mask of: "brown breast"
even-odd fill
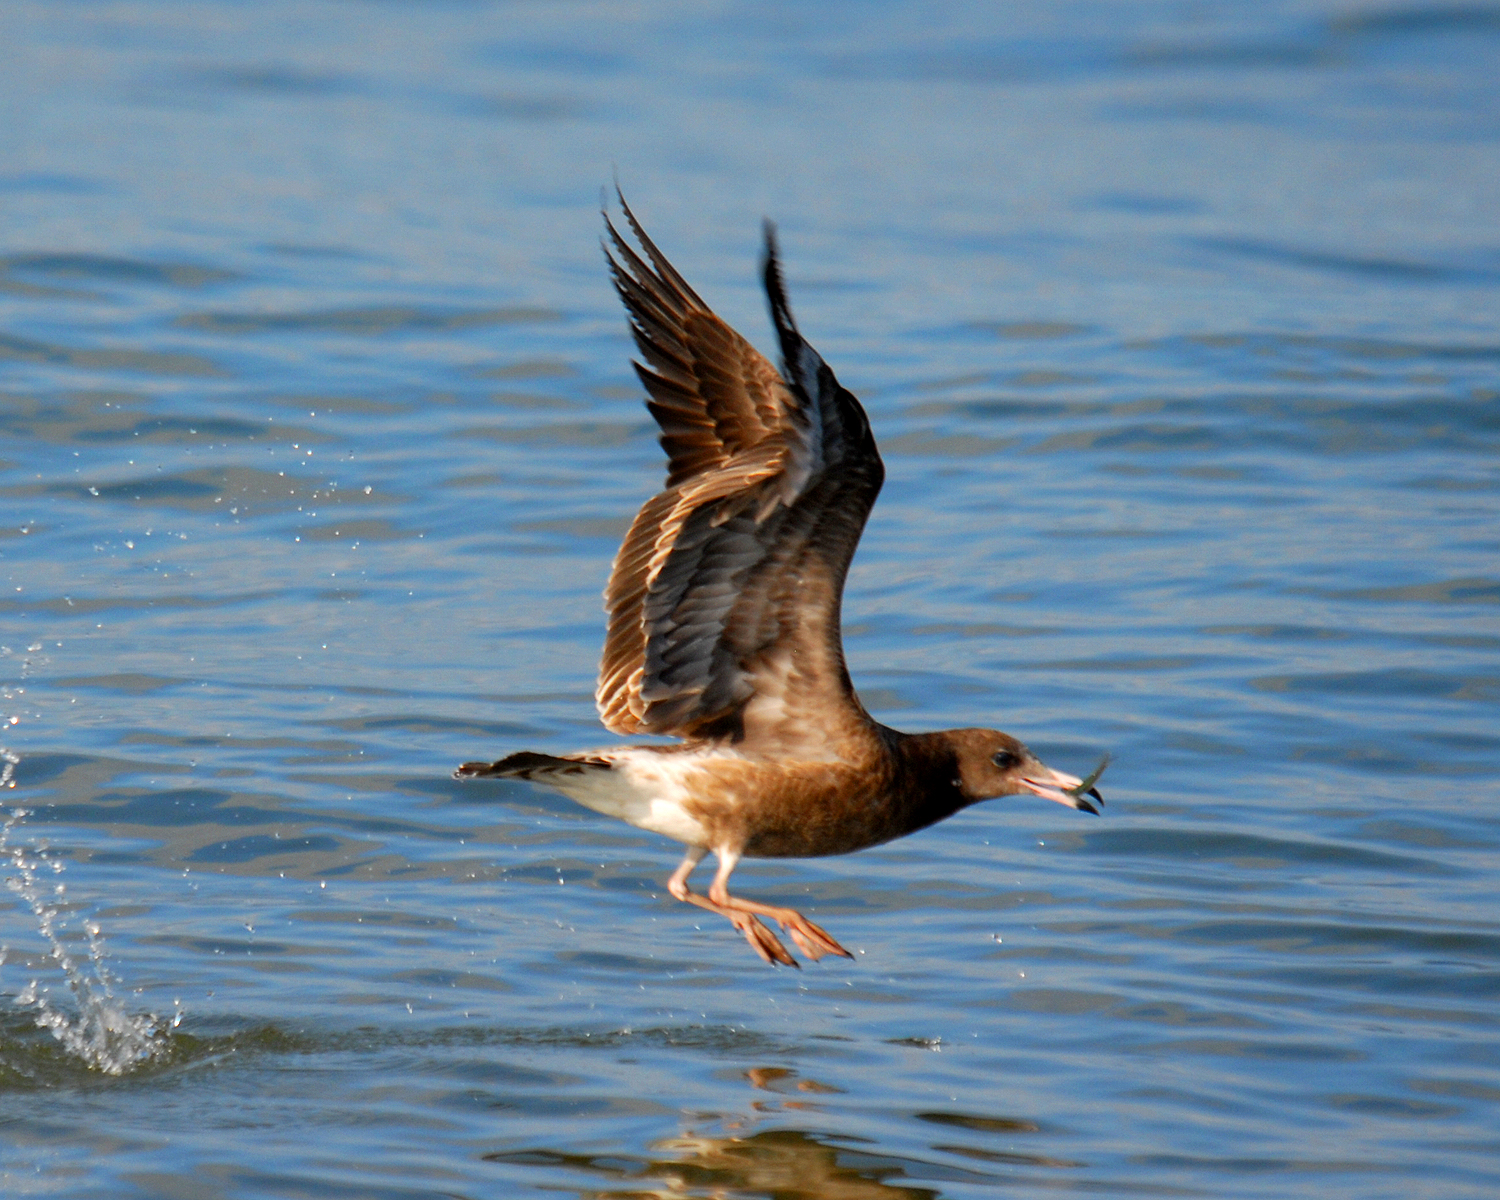
[[[907,735],[878,726],[880,734],[859,762],[780,762],[773,760],[721,760],[705,764],[703,784],[683,807],[709,831],[712,846],[734,847],[748,857],[814,857],[843,854],[898,838],[941,820],[967,804],[958,790],[953,752],[936,734]]]

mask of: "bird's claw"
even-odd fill
[[[845,949],[824,930],[795,911],[778,920],[783,929],[809,958],[814,961],[830,954],[852,959],[853,955]]]
[[[727,915],[736,928],[740,930],[753,950],[770,965],[780,964],[800,969],[800,963],[793,958],[773,932],[752,913],[735,912]],[[804,952],[810,953],[804,945]],[[794,940],[801,941],[793,934]]]

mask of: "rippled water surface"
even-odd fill
[[[0,18],[0,703],[8,768],[0,974],[0,1191],[82,1197],[936,1196],[1491,1197],[1500,1192],[1500,473],[1499,8],[1391,3],[895,5],[15,3]],[[521,783],[454,783],[462,759],[606,744],[590,698],[610,556],[662,467],[597,244],[599,188],[615,171],[652,234],[717,310],[769,350],[756,272],[760,218],[777,218],[802,328],[868,408],[890,475],[848,583],[847,653],[868,706],[897,728],[997,724],[1079,774],[1111,752],[1102,819],[1019,798],[985,804],[907,840],[842,860],[746,862],[735,876],[744,893],[802,907],[857,954],[795,972],[764,967],[729,927],[665,896],[679,848]]]

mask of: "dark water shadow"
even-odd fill
[[[1399,283],[1428,283],[1444,285],[1472,284],[1491,285],[1500,283],[1500,270],[1466,266],[1462,267],[1404,259],[1388,258],[1297,246],[1256,239],[1207,238],[1196,243],[1210,250],[1295,268],[1351,274],[1376,280]]]
[[[176,327],[214,333],[243,335],[286,332],[329,333],[357,336],[378,336],[401,332],[429,332],[560,321],[563,315],[554,310],[536,307],[509,307],[478,309],[440,309],[414,306],[388,305],[291,313],[255,313],[209,312],[185,314],[174,321]]]
[[[276,444],[295,441],[316,444],[330,440],[329,435],[304,426],[209,413],[184,416],[156,415],[149,411],[150,396],[132,391],[114,388],[8,394],[0,414],[0,430],[18,438],[32,438],[48,444],[95,446],[111,443],[146,443],[197,447],[257,441]]]
[[[233,517],[300,511],[309,517],[317,516],[317,510],[352,505],[400,503],[405,498],[385,491],[376,496],[358,487],[340,488],[325,477],[236,466],[187,470],[95,484],[55,484],[23,485],[0,490],[0,495],[23,496],[50,495],[136,504]]]
[[[374,1056],[391,1051],[426,1050],[437,1060],[446,1051],[461,1053],[488,1048],[585,1050],[603,1053],[689,1051],[725,1058],[787,1056],[798,1049],[787,1041],[739,1027],[712,1025],[660,1025],[633,1029],[565,1025],[525,1027],[473,1023],[432,1028],[287,1026],[240,1015],[221,1015],[195,1022],[190,1015],[179,1028],[158,1033],[158,1054],[121,1076],[109,1076],[69,1053],[26,1012],[0,1005],[0,1092],[42,1090],[61,1087],[122,1087],[148,1084],[189,1067],[233,1061],[243,1068],[274,1056]],[[556,1085],[558,1077],[548,1072],[543,1081]],[[484,979],[484,990],[492,990],[493,979]]]
[[[23,172],[0,175],[0,193],[19,194],[47,194],[80,196],[104,194],[112,190],[111,186],[102,181],[82,176],[40,172]]]
[[[1500,12],[1488,6],[1463,4],[1342,14],[1319,20],[1290,20],[1262,35],[1219,33],[1133,36],[1126,25],[1113,35],[933,37],[900,48],[825,55],[818,65],[824,75],[834,78],[1001,86],[1040,82],[1070,82],[1092,77],[1149,78],[1208,75],[1220,79],[1246,73],[1324,72],[1351,68],[1375,55],[1429,61],[1459,37],[1479,44],[1500,29]]]
[[[94,253],[39,252],[0,256],[0,274],[23,273],[61,279],[78,280],[100,283],[131,284],[189,289],[198,289],[214,284],[236,281],[243,277],[234,271],[190,262],[154,262]]]
[[[134,372],[175,377],[225,377],[228,373],[209,359],[193,354],[124,349],[87,349],[64,346],[0,334],[0,361],[65,366],[89,370]]]

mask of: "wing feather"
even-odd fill
[[[643,361],[635,363],[668,458],[667,486],[643,506],[619,550],[604,598],[610,621],[596,692],[601,718],[615,732],[674,734],[689,738],[726,737],[763,746],[801,744],[839,724],[868,725],[844,666],[840,626],[841,595],[846,572],[884,473],[864,411],[796,330],[784,293],[772,227],[766,226],[765,284],[787,371],[786,377],[709,309],[645,234],[621,196],[622,211],[645,256],[632,249],[605,215],[611,271]]]

